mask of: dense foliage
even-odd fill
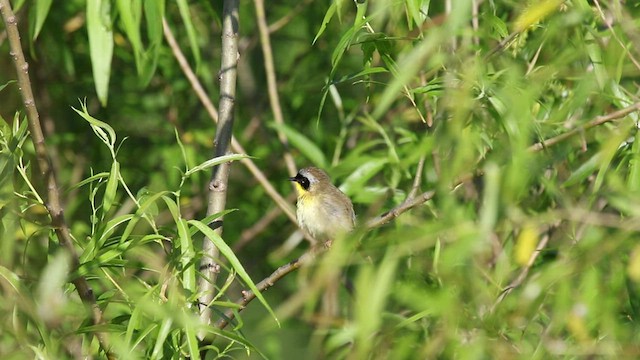
[[[584,0],[504,1],[475,0],[432,2],[428,0],[240,1],[234,135],[247,153],[212,160],[217,114],[207,110],[188,72],[193,70],[206,98],[219,102],[223,1],[68,0],[62,1],[12,1],[50,159],[76,255],[66,245],[48,203],[52,188],[38,166],[39,154],[16,74],[10,31],[0,37],[0,214],[0,356],[4,358],[82,358],[86,356],[128,358],[394,358],[537,358],[597,356],[628,359],[640,356],[640,136],[638,132],[640,61],[640,5],[633,1]],[[360,228],[309,264],[281,279],[222,327],[219,322],[244,293],[279,267],[301,256],[309,247],[264,182],[294,206],[287,159],[291,155],[297,167],[312,165],[325,168],[354,203]],[[200,265],[204,235],[222,250],[210,326],[199,321]],[[207,216],[208,184],[213,166],[232,160],[224,213]],[[339,315],[327,316],[320,303],[324,291],[339,282]],[[225,221],[221,238],[209,228],[223,214]],[[96,298],[81,291],[79,279],[89,283]],[[382,215],[391,221],[373,224]],[[187,59],[181,65],[179,48]]]

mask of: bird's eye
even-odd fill
[[[310,185],[310,182],[308,178],[299,173],[294,177],[288,179],[295,182],[297,182],[303,189],[308,190]]]
[[[298,174],[298,179],[297,179],[300,185],[306,190],[308,190],[310,185],[309,179],[303,176],[299,175]]]

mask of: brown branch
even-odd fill
[[[218,122],[218,114],[209,97],[198,80],[179,47],[165,19],[163,23],[164,34],[173,53],[199,99],[207,111],[210,117],[214,122]],[[285,200],[271,184],[263,173],[251,158],[245,158],[240,161],[252,174],[274,201],[283,211],[292,222],[297,223],[296,216],[291,205]],[[231,141],[231,147],[235,153],[248,153],[240,144],[233,135]]]
[[[221,69],[219,74],[220,82],[219,119],[214,144],[214,157],[224,156],[229,153],[233,128],[236,92],[236,86],[238,55],[239,0],[225,0],[223,4],[223,11]],[[201,276],[198,281],[199,303],[208,304],[215,298],[215,286],[218,269],[219,250],[210,239],[205,237],[203,245],[203,255],[200,265]],[[209,192],[208,197],[207,216],[223,211],[226,205],[228,181],[231,164],[227,162],[212,168],[212,174],[208,188]],[[211,320],[211,309],[207,306],[202,306],[200,316],[203,323],[209,324]],[[222,219],[218,219],[214,230],[219,236],[222,232]],[[204,336],[203,332],[200,337]]]
[[[296,270],[302,266],[311,262],[318,253],[324,251],[324,247],[318,247],[304,253],[303,255],[287,264],[280,267],[269,276],[261,281],[256,286],[259,291],[263,292],[274,285],[278,281],[290,273]],[[242,297],[234,303],[238,305],[238,309],[232,308],[227,310],[222,318],[215,325],[217,328],[222,329],[228,325],[235,317],[238,312],[244,310],[250,301],[251,302],[256,297],[255,293],[249,290],[242,291]]]
[[[416,175],[415,175],[413,184],[411,189],[405,200],[405,202],[409,199],[413,199],[418,193],[419,192],[422,180],[423,172],[426,156],[424,154],[420,157],[416,171]]]
[[[435,194],[435,191],[429,191],[422,193],[409,201],[405,200],[403,203],[389,211],[377,217],[370,220],[366,223],[366,229],[370,229],[381,226],[393,220],[403,213],[411,209],[432,199]]]
[[[217,123],[218,121],[218,111],[210,100],[203,87],[190,67],[188,61],[182,52],[165,18],[162,19],[163,32],[169,46],[172,50],[173,54],[195,92],[200,99],[210,117]],[[202,101],[203,98],[208,100]]]
[[[498,305],[503,301],[506,296],[523,283],[527,276],[536,259],[542,252],[546,246],[549,240],[550,236],[548,231],[540,240],[535,250],[531,255],[527,263],[516,278],[506,287],[503,290],[497,300],[494,304],[491,311],[493,312]]]
[[[607,20],[606,16],[603,11],[598,0],[594,0],[594,3],[602,20],[610,31],[613,36],[619,44],[625,51],[628,57],[631,61],[636,67],[638,69],[640,69],[640,64],[635,58],[631,52],[625,44],[619,37],[613,27],[610,21]]]
[[[76,270],[79,266],[79,257],[74,245],[72,236],[66,222],[61,202],[61,198],[55,172],[51,165],[51,160],[46,146],[45,140],[28,73],[28,66],[20,42],[20,37],[17,25],[18,21],[12,10],[9,0],[0,0],[0,12],[5,24],[5,28],[10,45],[11,53],[17,74],[19,87],[27,115],[28,123],[32,141],[35,149],[37,163],[40,177],[46,182],[47,194],[45,205],[51,217],[51,225],[54,229],[60,244],[71,257],[71,267]],[[71,280],[84,304],[88,306],[91,310],[92,321],[94,325],[105,325],[102,311],[97,304],[95,296],[85,277],[79,275]],[[113,358],[110,348],[107,333],[98,330],[95,335],[108,358]]]
[[[286,25],[297,16],[305,9],[306,9],[308,5],[315,0],[305,0],[298,3],[292,10],[288,11],[286,15],[269,25],[268,29],[269,33],[273,33],[278,31]]]
[[[278,93],[273,54],[270,41],[268,24],[266,18],[264,4],[264,0],[254,0],[258,26],[264,59],[264,65],[267,79],[268,93],[271,106],[276,124],[283,126],[284,121]],[[288,139],[281,128],[276,129],[277,135],[284,148],[284,160],[290,175],[293,176],[296,174],[297,170],[294,159],[289,151]]]
[[[259,234],[263,231],[280,215],[281,215],[282,211],[279,207],[274,207],[268,211],[262,218],[249,228],[242,231],[237,242],[233,245],[233,251],[236,252],[240,250],[245,246]],[[296,195],[293,191],[287,199],[288,200],[293,201]]]
[[[583,125],[578,126],[562,134],[542,141],[532,145],[528,149],[528,151],[535,152],[540,151],[548,147],[556,144],[584,131],[603,124],[622,118],[635,111],[640,111],[640,101],[627,107],[605,115],[595,117],[594,119]]]

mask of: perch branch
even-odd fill
[[[46,144],[28,73],[28,66],[20,42],[20,36],[17,25],[18,21],[11,7],[9,0],[0,0],[0,12],[4,22],[11,53],[16,70],[20,92],[26,111],[31,138],[34,146],[39,173],[42,179],[46,182],[47,194],[45,205],[51,218],[51,223],[60,244],[70,256],[72,269],[77,269],[79,265],[79,257],[74,245],[72,236],[64,216],[59,188]],[[105,324],[102,311],[96,302],[95,294],[85,277],[79,275],[71,280],[84,304],[90,308],[93,324],[99,326]],[[110,348],[107,333],[100,331],[96,331],[96,336],[101,347],[109,359],[113,358]]]
[[[622,118],[635,111],[640,110],[640,101],[627,107],[608,114],[595,117],[595,118],[583,125],[578,126],[562,134],[542,141],[534,144],[528,148],[529,151],[534,152],[540,151],[548,147],[556,144],[584,131],[603,124]]]

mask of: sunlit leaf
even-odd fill
[[[106,107],[107,103],[111,66],[114,45],[110,1],[106,0],[87,0],[87,7],[86,11],[87,21],[87,26],[89,38],[90,54],[96,91],[102,105]]]

